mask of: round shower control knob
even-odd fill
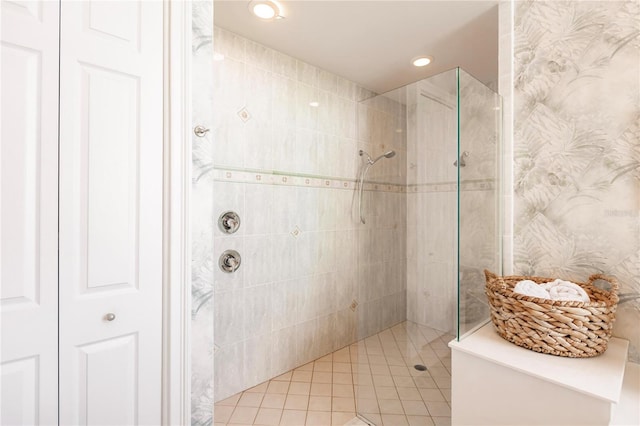
[[[241,259],[240,255],[237,251],[233,250],[225,250],[221,255],[219,259],[219,266],[223,272],[230,273],[235,272],[239,268],[241,263]]]
[[[236,232],[240,226],[240,218],[238,214],[232,211],[225,212],[219,217],[218,222],[219,228],[224,232],[228,234],[232,234]]]

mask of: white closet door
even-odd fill
[[[57,366],[58,270],[57,266],[58,124],[58,2],[15,2],[4,1],[0,4],[1,22],[1,88],[0,215],[0,348],[0,425],[53,425],[57,423]]]
[[[105,425],[160,424],[161,406],[162,206],[163,5],[160,1],[63,1],[61,5],[60,196],[60,422],[65,425],[76,424]]]

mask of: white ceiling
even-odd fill
[[[304,1],[281,1],[286,19],[267,22],[255,18],[247,8],[249,0],[214,0],[214,19],[216,25],[356,82],[365,87],[380,93],[459,66],[485,83],[497,82],[498,60],[498,0],[486,1],[481,0],[471,1],[450,0],[442,1],[383,1],[371,0],[349,1],[308,0]],[[417,68],[409,63],[417,55],[431,55],[435,61],[427,67]]]

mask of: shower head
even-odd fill
[[[366,155],[368,164],[371,165],[375,164],[378,161],[383,158],[391,158],[395,156],[396,152],[392,150],[385,153],[381,155],[374,160],[372,160],[370,155],[366,152],[361,149],[360,151],[359,149],[359,155],[362,156]]]
[[[395,156],[396,154],[396,152],[392,150],[393,151],[389,151],[381,155],[371,162],[372,165],[376,163],[378,161],[383,158],[391,158]]]
[[[363,214],[362,208],[362,204],[363,188],[366,174],[370,167],[374,165],[378,161],[383,158],[391,158],[395,156],[396,152],[392,150],[386,152],[378,157],[374,160],[372,160],[369,154],[363,150],[359,150],[359,155],[362,156],[366,155],[367,159],[367,163],[363,165],[358,179],[359,203],[358,202],[359,210],[360,220],[362,224],[366,224]]]

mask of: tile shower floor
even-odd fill
[[[428,425],[450,425],[451,375],[451,357],[447,343],[455,337],[411,322],[404,322],[372,336],[313,361],[215,404],[215,425],[323,425],[365,424],[352,421],[356,415],[356,397],[360,414],[377,426]],[[428,371],[418,371],[413,367],[418,364],[426,366]]]

